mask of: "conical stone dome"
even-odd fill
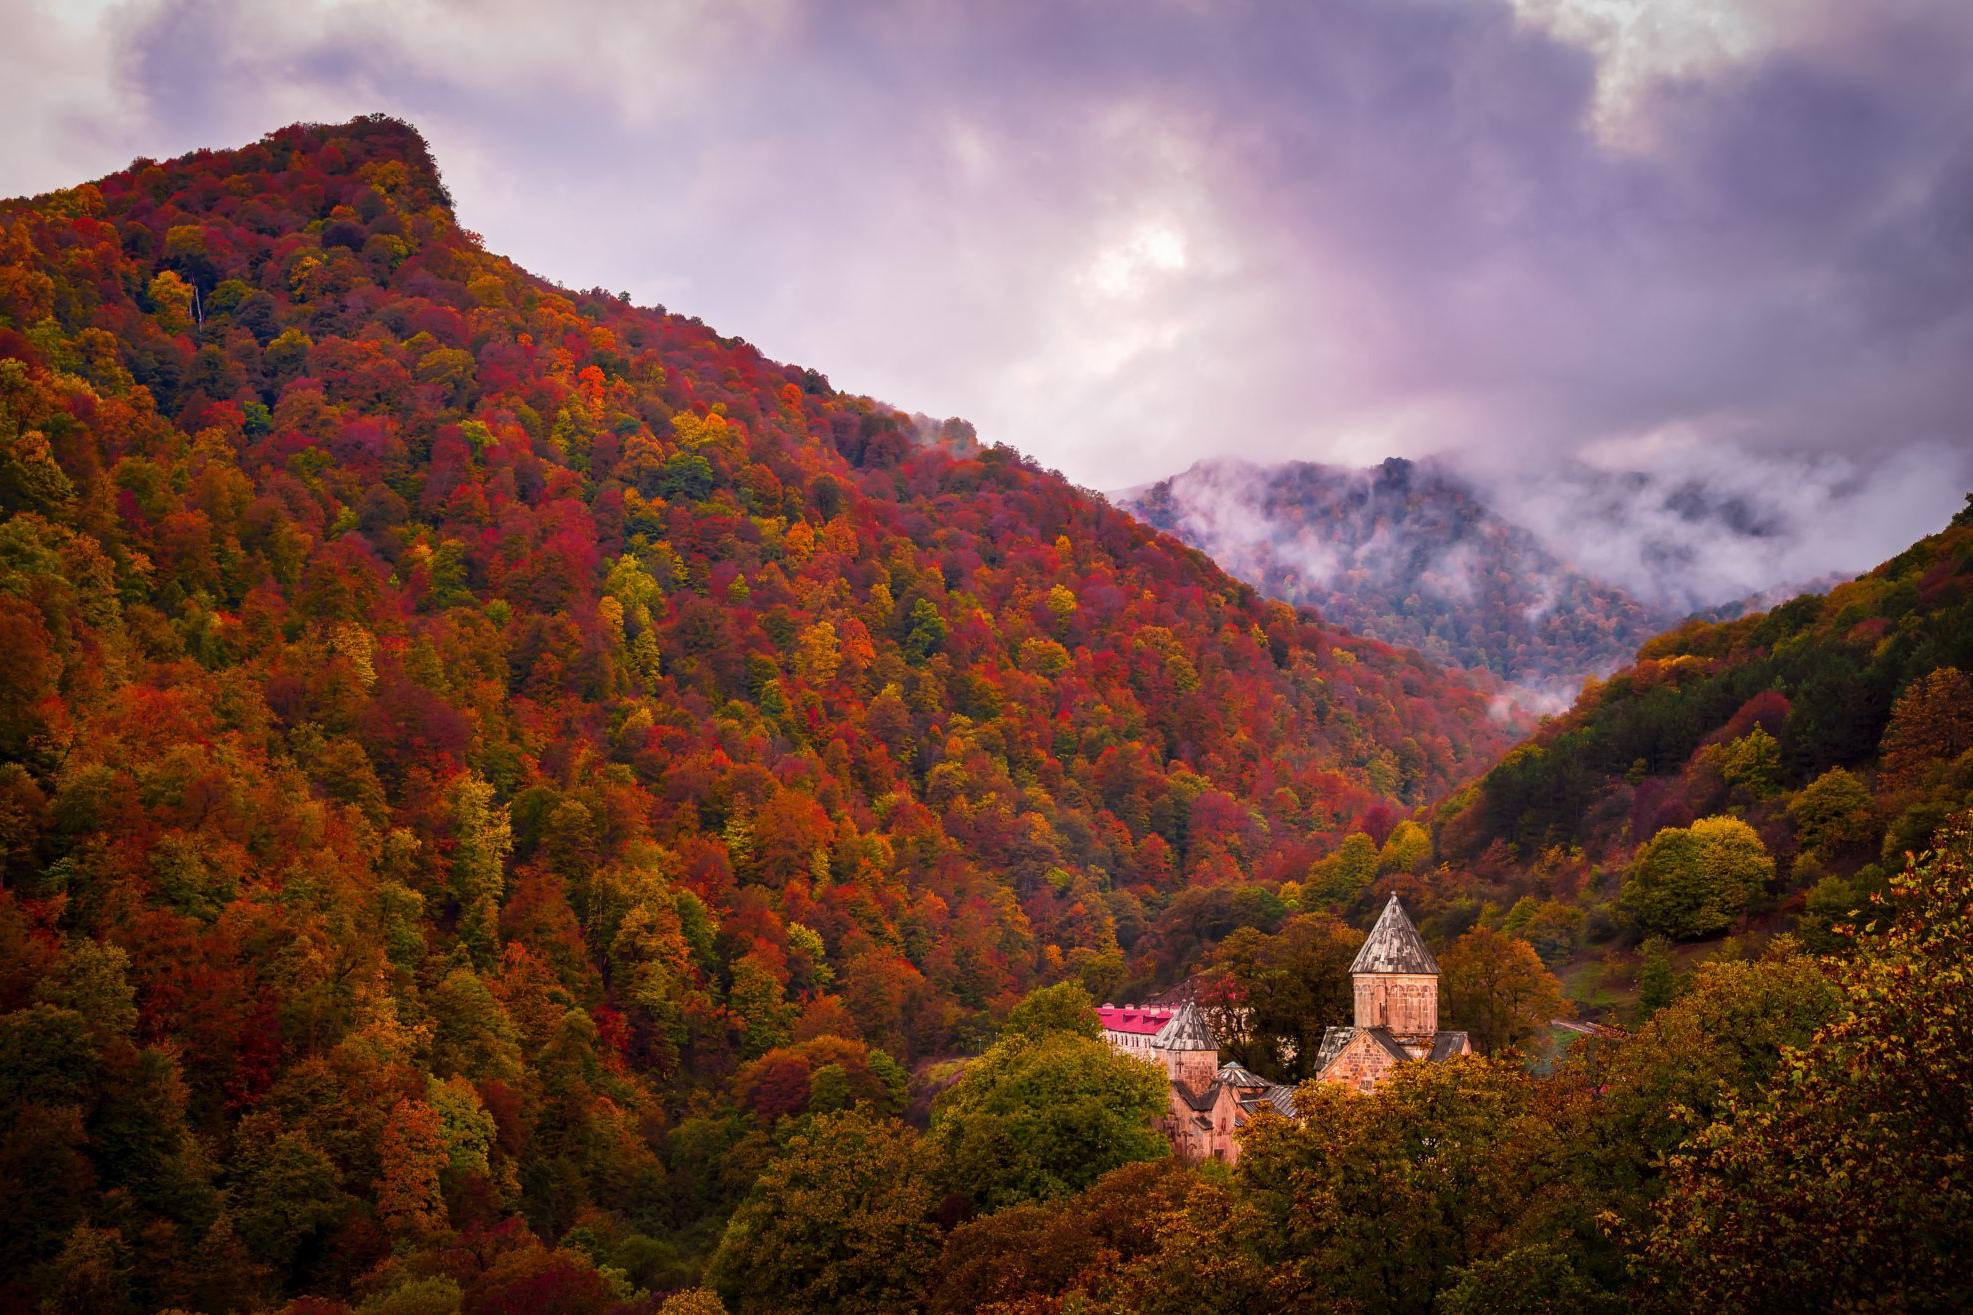
[[[1377,973],[1437,975],[1440,970],[1416,929],[1403,910],[1397,895],[1393,893],[1351,965],[1351,974]]]
[[[1171,1051],[1217,1050],[1217,1041],[1194,1004],[1187,1000],[1155,1036],[1153,1045]]]

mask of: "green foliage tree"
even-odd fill
[[[53,1272],[50,1295],[41,1308],[53,1315],[125,1315],[132,1310],[133,1265],[130,1250],[118,1231],[77,1224],[51,1267]]]
[[[483,978],[467,967],[459,967],[448,974],[431,991],[429,1007],[434,1027],[431,1045],[431,1067],[441,1078],[461,1074],[472,1079],[516,1080],[523,1066],[518,1031],[510,1015]]]
[[[1432,848],[1429,833],[1416,822],[1406,819],[1398,823],[1392,830],[1378,854],[1376,872],[1381,875],[1416,871],[1431,858]]]
[[[499,904],[505,885],[505,862],[514,844],[506,806],[496,803],[493,785],[476,775],[466,774],[453,783],[447,795],[454,830],[450,890],[459,910],[459,934],[482,966],[492,960],[496,940]]]
[[[93,1032],[99,1044],[111,1039],[131,1036],[139,1019],[134,990],[128,979],[129,956],[125,950],[116,945],[78,938],[67,946],[54,972],[35,985],[35,996],[41,1001],[76,1012]]]
[[[277,1130],[267,1120],[245,1120],[243,1144],[236,1158],[231,1196],[237,1231],[255,1259],[282,1274],[301,1246],[342,1215],[349,1202],[340,1189],[340,1175],[334,1163],[302,1132]]]
[[[1272,935],[1255,928],[1237,928],[1208,956],[1199,1002],[1224,1050],[1260,1074],[1285,1083],[1309,1076],[1324,1032],[1329,1026],[1350,1023],[1354,999],[1348,969],[1364,935],[1332,915],[1318,913],[1295,916]]]
[[[1803,912],[1797,924],[1797,934],[1810,952],[1821,954],[1836,954],[1850,947],[1859,915],[1867,909],[1869,884],[1867,880],[1851,880],[1832,874],[1823,877],[1805,893]],[[1870,867],[1868,873],[1876,873],[1877,869]]]
[[[1581,943],[1586,917],[1578,905],[1558,899],[1538,900],[1531,896],[1524,896],[1511,907],[1501,924],[1501,930],[1527,941],[1536,951],[1544,963],[1551,966],[1569,960]]]
[[[1637,977],[1637,1009],[1640,1020],[1647,1019],[1674,1000],[1679,992],[1681,983],[1671,955],[1672,943],[1662,935],[1652,935],[1640,945],[1640,961]]]
[[[815,1117],[763,1171],[731,1220],[708,1268],[707,1279],[737,1313],[827,1310],[873,1315],[910,1311],[920,1304],[938,1248],[938,1231],[930,1216],[937,1200],[907,1131],[901,1125],[847,1112]]]
[[[1335,853],[1312,864],[1302,884],[1302,901],[1305,908],[1312,902],[1338,907],[1346,906],[1356,900],[1367,888],[1377,873],[1380,855],[1377,847],[1367,834],[1352,831],[1343,841]]]
[[[497,1134],[497,1125],[474,1086],[460,1075],[442,1081],[435,1078],[429,1082],[429,1103],[438,1118],[438,1140],[444,1151],[447,1176],[450,1182],[470,1173],[485,1177],[491,1174],[490,1152]]]
[[[1061,1033],[1100,1040],[1102,1026],[1094,1011],[1094,1000],[1079,982],[1062,982],[1030,992],[1010,1012],[1001,1030],[1003,1036],[1038,1040],[1050,1034]]]
[[[948,624],[935,604],[928,599],[920,598],[914,602],[908,617],[908,629],[903,640],[903,652],[908,661],[921,664],[942,648],[948,635]]]
[[[77,1011],[43,1003],[0,1016],[0,1101],[55,1107],[84,1104],[101,1072],[101,1060],[87,1019]]]
[[[1693,1131],[1725,1109],[1729,1101],[1753,1092],[1772,1076],[1789,1047],[1803,1044],[1837,1007],[1839,995],[1821,963],[1779,938],[1765,957],[1755,961],[1716,959],[1701,965],[1685,990],[1656,1009],[1629,1040],[1589,1046],[1582,1068],[1600,1088],[1594,1128],[1581,1146],[1583,1178],[1606,1196],[1622,1217],[1636,1222],[1660,1189],[1659,1168]]]
[[[1973,994],[1973,823],[1962,815],[1940,834],[1938,847],[1893,881],[1891,898],[1879,912],[1891,925],[1840,969],[1840,1005],[1809,1044],[1786,1050],[1760,1090],[1731,1101],[1673,1161],[1647,1252],[1665,1301],[1693,1308],[1759,1311],[1884,1308],[1939,1311],[1965,1307],[1973,1292],[1965,1259],[1973,1245],[1973,1016],[1964,1005]]]
[[[1877,825],[1875,804],[1860,778],[1839,766],[1824,773],[1788,800],[1787,811],[1803,850],[1834,854],[1871,846]]]
[[[1123,1164],[1168,1155],[1168,1144],[1153,1123],[1167,1111],[1168,1080],[1163,1070],[1081,1034],[1057,1031],[1032,1039],[1021,1034],[1005,1038],[967,1065],[959,1081],[935,1102],[928,1140],[944,1185],[989,1209],[1027,1200],[1045,1200],[1081,1190],[1106,1172]]]
[[[743,1052],[752,1057],[791,1040],[794,1009],[784,998],[784,986],[756,953],[740,956],[732,967],[732,982],[727,998],[728,1006],[741,1024],[744,1032]]]
[[[1566,1162],[1559,1127],[1538,1108],[1535,1080],[1515,1065],[1475,1057],[1442,1063],[1400,1065],[1370,1094],[1320,1082],[1298,1089],[1298,1120],[1263,1119],[1248,1129],[1235,1183],[1258,1217],[1244,1235],[1269,1270],[1268,1290],[1280,1308],[1329,1304],[1360,1310],[1425,1313],[1461,1267],[1508,1248],[1510,1220],[1500,1203],[1564,1190]]]
[[[1690,827],[1663,828],[1640,848],[1621,891],[1621,901],[1628,915],[1643,929],[1680,940],[1716,935],[1728,929],[1773,876],[1774,864],[1759,836],[1743,820],[1722,816],[1702,819]]]
[[[1726,745],[1720,759],[1720,771],[1726,783],[1748,798],[1762,801],[1779,793],[1782,767],[1779,742],[1761,726],[1756,725],[1750,732]]]
[[[1458,1270],[1454,1281],[1439,1296],[1432,1310],[1443,1315],[1613,1315],[1628,1308],[1622,1297],[1603,1288],[1585,1271],[1580,1256],[1573,1248],[1548,1240],[1515,1247],[1498,1255],[1478,1259]]]
[[[679,452],[670,457],[656,477],[653,491],[670,501],[698,502],[705,500],[716,486],[717,476],[711,464],[704,455],[696,452]]]
[[[408,1278],[366,1301],[359,1307],[360,1315],[459,1315],[464,1294],[457,1281],[444,1275],[428,1275]]]

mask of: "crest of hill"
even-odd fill
[[[0,692],[0,744],[29,822],[8,843],[8,885],[35,909],[84,862],[62,929],[125,944],[145,981],[243,953],[218,927],[264,917],[305,938],[348,919],[346,984],[443,959],[487,972],[520,955],[574,998],[627,1020],[614,1041],[659,1102],[771,1044],[826,995],[860,1037],[908,1059],[952,1047],[1036,981],[1081,974],[1099,996],[1148,955],[1179,892],[1279,886],[1351,828],[1378,828],[1469,774],[1505,744],[1477,689],[1418,658],[1263,599],[1195,553],[1005,448],[903,414],[683,317],[545,283],[488,251],[457,223],[424,141],[408,126],[375,116],[132,169],[0,211],[0,382],[6,406],[0,599],[15,676]],[[246,1044],[247,1011],[186,1041],[194,1089],[218,1091]],[[152,1034],[178,1036],[192,1003],[143,995]],[[373,926],[379,889],[404,892],[390,938]]]
[[[316,160],[328,171],[353,158],[398,165],[401,172],[394,184],[399,201],[414,208],[439,207],[450,213],[454,205],[427,140],[412,123],[384,114],[370,114],[339,124],[298,123],[276,130],[252,145],[226,150],[202,148],[163,163],[141,157],[124,170],[97,182],[114,188],[127,179],[155,189],[176,169],[223,173],[231,180],[257,183],[271,192],[283,190],[279,176],[298,163],[303,167]],[[74,194],[76,188],[59,193],[0,201],[0,208],[29,211]]]

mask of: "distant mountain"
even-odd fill
[[[1267,468],[1235,461],[1205,461],[1172,478],[1114,495],[1119,505],[1206,552],[1224,568],[1271,595],[1316,609],[1340,627],[1417,650],[1439,662],[1489,670],[1504,679],[1566,702],[1586,676],[1605,674],[1629,660],[1643,642],[1680,619],[1682,611],[1643,601],[1621,587],[1575,570],[1527,529],[1498,515],[1479,487],[1439,462],[1392,459],[1366,470],[1297,462]]]

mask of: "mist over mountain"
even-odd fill
[[[1611,469],[1585,462],[1459,461],[1454,463],[1499,515],[1530,530],[1553,552],[1594,578],[1617,584],[1653,607],[1677,613],[1757,610],[1813,587],[1856,577],[1924,535],[1940,530],[1957,511],[1969,472],[1967,452],[1951,445],[1934,443],[1894,448],[1867,462],[1829,453],[1757,454],[1727,445],[1670,444],[1646,461]]]
[[[1167,480],[1116,495],[1121,505],[1206,552],[1230,571],[1276,597],[1315,608],[1337,625],[1395,644],[1413,647],[1443,663],[1487,669],[1557,705],[1565,705],[1585,675],[1606,673],[1629,659],[1643,642],[1682,615],[1574,568],[1531,531],[1497,514],[1483,490],[1446,464],[1393,458],[1367,470],[1306,463],[1261,467],[1234,461],[1204,461]]]
[[[1743,452],[1668,455],[1650,469],[1611,471],[1574,461],[1528,469],[1473,465],[1449,458],[1391,459],[1367,470],[1298,461],[1265,467],[1238,460],[1205,460],[1170,478],[1112,495],[1119,504],[1190,543],[1267,594],[1316,609],[1345,629],[1420,650],[1440,663],[1485,669],[1520,687],[1536,706],[1565,706],[1585,676],[1602,676],[1629,661],[1644,641],[1692,614],[1723,621],[1847,579],[1899,547],[1877,528],[1904,515],[1914,534],[1938,527],[1950,515],[1953,483],[1936,479],[1943,455],[1920,450],[1865,470],[1829,457],[1752,460]]]

